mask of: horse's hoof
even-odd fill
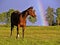
[[[19,33],[18,36],[19,38]]]
[[[15,37],[18,38],[19,38],[19,34]]]

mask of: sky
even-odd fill
[[[37,18],[37,22],[33,23],[33,24],[27,20],[27,25],[31,25],[34,26],[32,25],[43,26],[47,26],[48,24],[46,20],[45,15],[46,10],[48,7],[49,6],[55,9],[59,7],[60,7],[60,0],[0,0],[0,13],[3,12],[5,12],[9,10],[10,9],[19,10],[21,12],[30,7],[31,6],[33,6],[36,11]]]

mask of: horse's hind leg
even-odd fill
[[[17,34],[16,38],[20,37],[19,36],[19,29],[20,25],[18,25],[17,28]]]
[[[14,25],[11,25],[11,31],[10,38],[12,35],[12,31],[14,27]]]

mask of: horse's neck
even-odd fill
[[[23,13],[21,16],[23,19],[26,19],[28,15],[28,12]]]

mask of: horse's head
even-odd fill
[[[36,17],[35,10],[33,10],[33,7],[29,7],[31,8],[28,8],[28,15],[33,16],[31,17]]]

